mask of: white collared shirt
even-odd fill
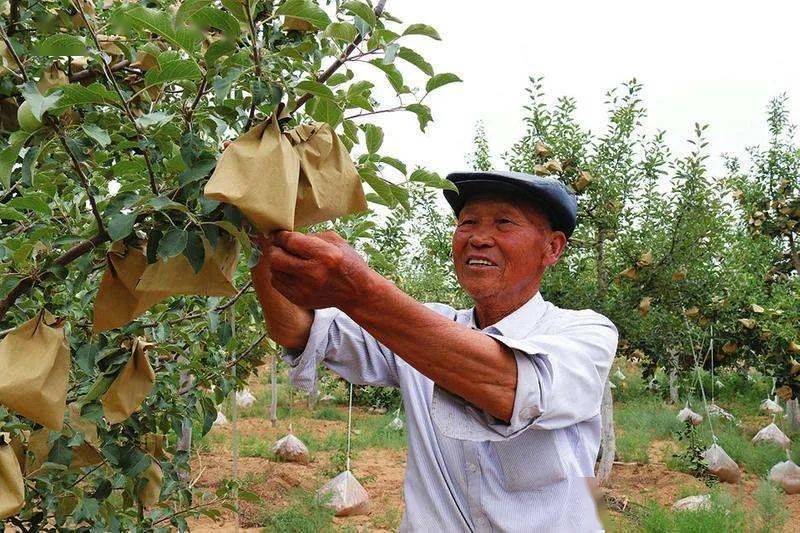
[[[557,308],[538,294],[507,317],[481,331],[512,349],[516,359],[518,378],[511,423],[502,422],[462,399],[443,390],[371,336],[344,313],[333,308],[316,311],[308,343],[302,352],[286,351],[284,357],[292,366],[291,379],[297,387],[313,390],[317,367],[320,362],[352,383],[400,387],[407,419],[408,457],[404,487],[405,511],[401,531],[587,531],[601,529],[586,483],[592,476],[600,441],[600,406],[604,386],[617,346],[617,329],[607,318],[591,310],[576,311]],[[427,304],[430,308],[464,326],[476,329],[473,309],[457,310],[442,304]]]

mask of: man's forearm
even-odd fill
[[[511,350],[490,337],[449,320],[407,295],[386,279],[376,273],[371,277],[368,300],[343,310],[374,337],[444,389],[463,398],[507,423],[512,415],[517,382],[516,361]]]
[[[261,261],[251,271],[253,283],[257,295],[262,308],[268,333],[271,339],[283,346],[290,349],[302,349],[306,345],[313,320],[313,311],[302,308],[290,302],[272,286],[269,268],[263,257]]]

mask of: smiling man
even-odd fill
[[[418,302],[371,269],[341,237],[331,232],[308,235],[283,231],[259,240],[264,255],[252,274],[270,336],[285,348],[294,384],[311,389],[320,362],[352,383],[399,387],[407,414],[408,456],[404,493],[406,509],[401,527],[405,531],[589,531],[601,528],[587,482],[592,476],[600,438],[600,402],[617,343],[617,330],[607,318],[591,310],[563,310],[544,300],[538,289],[545,271],[559,260],[576,223],[576,200],[557,180],[510,172],[453,173],[448,177],[459,190],[444,192],[459,221],[452,238],[454,265],[459,283],[475,302],[475,308],[458,311],[444,304]]]

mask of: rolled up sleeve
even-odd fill
[[[321,363],[348,381],[357,384],[384,386],[398,386],[397,368],[394,353],[380,343],[343,312],[335,308],[314,310],[314,317],[306,346],[301,350],[282,349],[282,357],[291,367],[290,378],[293,385],[298,388],[310,391],[316,389],[317,371],[318,367]]]
[[[497,419],[463,399],[435,386],[432,400],[431,417],[443,435],[453,438],[475,441],[498,441],[512,438],[529,428],[554,429],[566,427],[589,419],[599,413],[603,390],[617,346],[617,330],[611,322],[601,315],[593,313],[590,317],[562,329],[556,333],[530,335],[523,339],[513,339],[498,333],[485,333],[512,350],[517,365],[517,385],[511,420],[507,422]]]

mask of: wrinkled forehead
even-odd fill
[[[550,224],[546,210],[537,201],[521,196],[517,196],[505,193],[486,193],[473,196],[467,200],[459,214],[459,219],[466,215],[473,215],[480,212],[498,214],[511,211],[520,213],[533,222],[546,224],[549,228]]]

